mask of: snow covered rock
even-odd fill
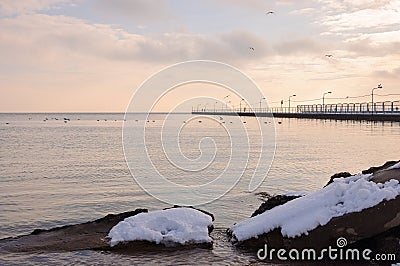
[[[125,212],[117,214],[110,214],[102,218],[93,221],[53,228],[48,230],[36,229],[31,234],[8,238],[0,239],[0,251],[13,252],[43,252],[47,251],[52,252],[67,251],[90,250],[111,250],[119,252],[131,252],[144,251],[148,250],[154,252],[154,246],[157,241],[161,244],[171,244],[179,243],[178,248],[207,247],[212,246],[211,238],[207,235],[212,229],[212,223],[213,219],[212,214],[207,213],[199,210],[186,208],[175,208],[163,211],[152,212],[144,219],[140,218],[138,225],[140,225],[137,236],[142,236],[141,238],[155,239],[155,242],[144,241],[122,242],[114,247],[110,247],[110,242],[107,236],[110,236],[111,232],[114,240],[130,241],[130,237],[135,238],[130,230],[131,224],[122,222],[135,220],[133,218],[139,215],[148,213],[148,209],[137,209],[133,211]],[[156,248],[164,247],[164,245],[160,245]]]
[[[336,240],[340,237],[344,237],[351,243],[366,238],[374,236],[400,225],[400,170],[398,162],[392,162],[383,168],[376,168],[368,174],[362,174],[334,179],[332,183],[320,190],[290,201],[282,205],[275,207],[247,220],[234,225],[228,231],[232,238],[232,242],[238,245],[257,248],[262,246],[266,243],[273,247],[305,247],[309,246],[322,248],[330,245],[334,246]]]
[[[168,247],[175,246],[204,244],[208,245],[212,245],[212,240],[209,236],[209,232],[212,230],[213,222],[212,216],[201,211],[191,208],[185,208],[174,208],[146,213],[142,213],[125,219],[112,228],[108,235],[109,243],[111,247],[118,245],[133,245],[137,243],[149,242],[155,244],[161,244]]]

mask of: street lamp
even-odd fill
[[[291,97],[295,97],[296,95],[295,94],[290,96],[289,95],[288,102],[289,108],[288,112],[290,113],[291,112],[290,109],[291,99],[290,101]]]
[[[371,99],[372,105],[372,112],[374,113],[375,108],[374,107],[374,90],[378,89],[382,89],[383,88],[381,84],[380,84],[375,88],[373,88],[371,92],[372,100]]]
[[[322,104],[323,112],[325,112],[325,96],[326,94],[330,94],[333,92],[329,91],[325,93],[323,93],[323,97],[322,100],[323,100]]]
[[[218,102],[217,100],[214,104],[214,114],[216,111],[216,104],[218,104]]]
[[[261,106],[262,100],[265,100],[265,97],[264,97],[260,99],[259,106],[259,112],[261,112]]]
[[[239,112],[241,112],[241,102],[245,100],[242,98],[239,105],[240,105]]]
[[[226,98],[230,97],[230,95],[226,95],[228,96],[223,97],[223,99],[225,102],[225,106],[226,108],[224,109],[227,109],[227,102],[228,104],[227,100],[224,99],[228,99]]]

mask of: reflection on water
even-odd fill
[[[30,232],[36,228],[46,228],[96,219],[108,213],[116,213],[139,208],[159,209],[169,206],[149,196],[134,181],[126,165],[123,153],[121,135],[123,119],[123,114],[0,114],[0,207],[0,230],[2,238]],[[260,205],[260,200],[254,193],[265,191],[272,194],[293,191],[313,191],[323,186],[332,174],[343,171],[356,172],[374,165],[380,165],[386,161],[399,159],[398,150],[400,142],[400,123],[316,120],[278,119],[282,124],[276,123],[276,150],[275,159],[267,177],[259,189],[252,193],[248,192],[248,184],[256,165],[257,150],[250,150],[249,162],[241,180],[235,188],[218,200],[200,207],[215,215],[214,249],[210,250],[179,251],[154,254],[126,255],[88,251],[48,254],[0,254],[0,264],[20,264],[27,261],[49,264],[110,264],[116,261],[120,264],[127,265],[138,263],[183,264],[214,263],[224,265],[253,263],[254,255],[236,251],[225,239],[225,228],[249,216]],[[183,149],[189,151],[188,156],[198,157],[198,141],[203,132],[215,138],[221,145],[215,163],[203,180],[213,179],[216,171],[225,164],[230,150],[224,143],[223,132],[218,129],[219,124],[207,124],[203,123],[187,127],[181,141]],[[158,132],[163,124],[163,115],[152,115],[148,123],[150,131]],[[257,139],[256,123],[254,118],[245,118],[251,142]],[[163,160],[164,164],[159,166],[173,179],[179,180],[179,174]],[[177,123],[183,123],[184,117],[178,114],[173,117]],[[154,137],[154,157],[159,153],[159,146]],[[192,177],[185,182],[197,182],[196,175]],[[238,122],[225,117],[225,123]],[[138,114],[137,120],[148,118]]]

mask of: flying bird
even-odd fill
[[[275,12],[273,11],[269,11],[265,14],[267,15],[271,14],[275,14]]]
[[[325,56],[329,58],[334,56],[331,54],[326,54]]]
[[[255,50],[254,47],[249,47],[250,50],[254,51]]]

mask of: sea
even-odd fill
[[[256,254],[238,249],[229,242],[225,230],[234,224],[248,218],[265,199],[265,193],[272,195],[296,192],[309,193],[317,190],[324,186],[333,174],[345,171],[355,174],[372,166],[378,166],[390,160],[400,160],[400,122],[376,122],[277,118],[273,119],[249,117],[241,118],[215,116],[191,118],[190,114],[179,113],[173,114],[131,114],[127,122],[124,113],[1,113],[0,121],[0,239],[31,233],[35,229],[46,229],[94,220],[111,213],[119,213],[140,208],[159,210],[173,205],[163,196],[174,191],[163,191],[163,186],[151,191],[140,181],[149,178],[159,178],[156,173],[176,183],[199,185],[211,182],[229,167],[234,181],[225,191],[196,207],[214,214],[213,248],[146,252],[131,254],[85,250],[73,252],[0,253],[0,265],[240,265],[257,264]],[[185,160],[173,163],[172,153],[164,150],[175,145],[172,151],[182,153],[186,159],[192,161],[211,151],[210,163],[195,171],[185,169]],[[127,146],[123,133],[127,126],[134,128],[130,132],[141,146],[144,134],[147,154],[126,157]],[[260,162],[260,147],[253,143],[260,141],[261,127],[267,127],[272,133],[264,147],[274,156]],[[249,190],[249,182],[261,162],[265,177],[258,188],[253,191]],[[235,145],[232,137],[239,132],[244,132],[243,139],[249,140],[250,145]],[[231,158],[246,158],[245,164],[229,164]],[[149,157],[154,165],[150,167],[142,162]],[[190,195],[183,195],[181,200],[190,202]],[[166,126],[166,120],[171,121],[176,127]],[[243,129],[235,131],[235,127]]]

